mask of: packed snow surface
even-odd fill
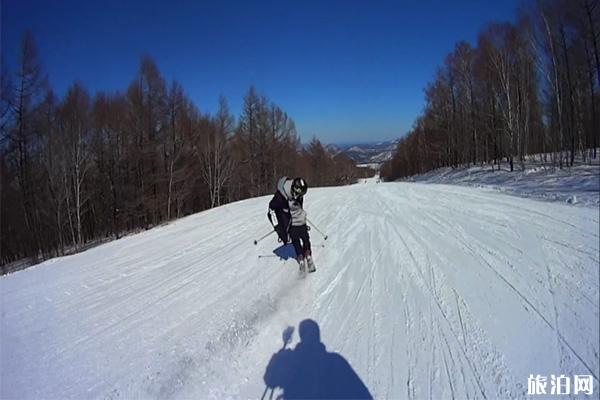
[[[257,398],[281,395],[282,388],[267,389],[263,380],[272,355],[283,349],[282,331],[294,327],[288,354],[299,344],[298,325],[310,318],[320,327],[321,352],[337,353],[328,368],[349,368],[375,398],[479,398],[526,398],[529,374],[593,375],[595,396],[599,388],[599,209],[536,201],[466,187],[410,183],[379,183],[373,180],[353,186],[310,189],[304,201],[310,219],[330,238],[325,242],[315,228],[311,230],[317,272],[302,278],[294,261],[267,257],[277,244],[273,235],[255,245],[253,241],[269,231],[266,215],[268,197],[250,199],[208,211],[71,256],[59,258],[0,278],[1,308],[0,398]],[[320,369],[325,358],[303,357],[304,365],[279,363],[270,373],[293,373]],[[328,380],[316,388],[343,386],[341,371],[328,371]]]

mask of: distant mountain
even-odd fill
[[[327,146],[326,144],[326,149],[334,156],[342,152],[342,150],[338,145],[334,144],[328,144]]]
[[[357,163],[360,164],[380,164],[391,159],[396,148],[398,140],[391,140],[393,141],[388,141],[368,143],[357,143],[335,144],[328,145],[327,147],[331,152],[331,149],[335,148],[337,152],[332,154],[342,153],[349,157]]]
[[[352,146],[352,147],[344,151],[349,152],[361,153],[365,153],[369,150],[365,149],[364,149],[359,146]]]

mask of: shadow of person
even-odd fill
[[[370,392],[350,365],[342,356],[336,353],[327,352],[325,345],[321,342],[319,326],[315,321],[308,319],[301,322],[299,326],[300,341],[293,350],[284,348],[291,337],[290,327],[284,331],[284,347],[272,356],[266,369],[264,379],[266,386],[271,389],[271,396],[276,387],[284,389],[281,398],[286,399],[372,399]]]

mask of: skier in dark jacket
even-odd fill
[[[268,216],[271,223],[275,225],[275,229],[281,241],[285,244],[291,242],[293,244],[301,271],[304,271],[307,266],[310,273],[316,270],[312,257],[310,240],[306,223],[306,212],[303,208],[303,196],[307,193],[308,186],[303,178],[290,179],[286,177],[282,177],[278,182],[277,186],[277,190],[269,204],[269,212]],[[276,225],[273,221],[273,214],[276,219]]]

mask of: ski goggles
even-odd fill
[[[306,192],[306,188],[298,187],[294,187],[296,188],[292,188],[292,194],[297,197],[303,196]]]

